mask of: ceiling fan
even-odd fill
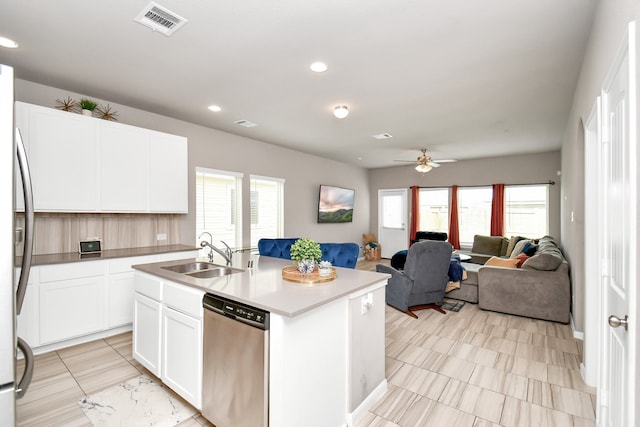
[[[422,154],[417,159],[416,165],[415,169],[419,172],[424,173],[429,172],[432,168],[436,168],[440,166],[440,164],[432,160],[430,156],[426,154],[427,149],[423,147]],[[400,162],[409,162],[413,163],[415,161],[401,160],[394,160]]]

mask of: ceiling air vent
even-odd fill
[[[388,133],[380,133],[382,134],[373,135],[373,138],[381,140],[382,139],[386,139],[393,138],[391,137],[393,136]]]
[[[251,122],[247,120],[236,120],[238,121],[234,121],[233,123],[243,127],[250,128],[258,126],[256,123]]]
[[[146,26],[167,36],[171,35],[179,28],[188,21],[186,19],[163,7],[153,2],[151,2],[139,13],[134,20]]]

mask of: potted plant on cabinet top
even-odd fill
[[[299,272],[307,274],[313,272],[315,268],[315,263],[321,259],[322,253],[319,244],[313,240],[308,238],[301,238],[292,244],[290,252],[292,261],[297,261],[297,268]]]
[[[80,100],[80,105],[82,109],[82,114],[88,116],[92,116],[93,112],[96,108],[97,107],[97,103],[89,99],[84,98]]]

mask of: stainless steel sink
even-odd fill
[[[196,278],[214,278],[240,272],[243,272],[243,270],[208,262],[188,262],[190,263],[166,266],[160,268],[187,275]]]
[[[190,263],[174,265],[170,266],[165,266],[161,267],[161,268],[179,273],[187,274],[211,269],[216,268],[226,268],[217,264],[205,262],[190,262]]]
[[[192,277],[197,278],[212,278],[219,277],[235,273],[243,272],[243,270],[230,267],[217,267],[215,268],[209,269],[195,272],[187,273],[186,274]]]

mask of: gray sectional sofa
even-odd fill
[[[538,240],[536,253],[526,260],[520,268],[510,268],[495,266],[488,266],[466,262],[462,263],[467,271],[467,280],[461,282],[461,287],[446,294],[446,298],[455,298],[478,304],[481,309],[564,323],[568,323],[570,314],[571,290],[568,264],[555,240],[548,235]]]

